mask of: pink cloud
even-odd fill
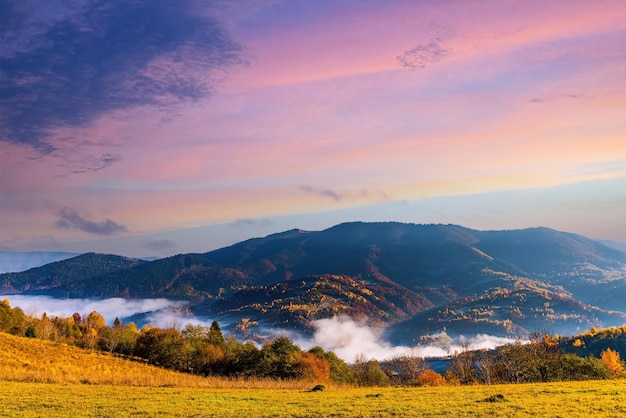
[[[410,198],[562,184],[585,179],[624,176],[625,172],[609,168],[609,162],[626,158],[625,88],[623,43],[626,12],[621,2],[538,2],[476,2],[418,3],[410,1],[384,8],[377,2],[358,10],[343,9],[331,14],[321,13],[299,24],[276,25],[270,14],[247,14],[246,22],[231,22],[235,38],[247,45],[252,63],[246,68],[235,68],[209,100],[182,102],[174,110],[146,106],[122,113],[110,111],[83,128],[57,127],[51,133],[56,152],[42,157],[27,147],[3,143],[0,165],[1,228],[9,236],[27,236],[24,231],[37,230],[74,240],[81,231],[54,231],[55,212],[66,206],[84,209],[95,220],[111,219],[138,233],[262,216],[318,211],[397,198]],[[412,51],[408,57],[424,64],[405,69],[397,57]],[[185,70],[181,65],[167,67],[174,75]]]

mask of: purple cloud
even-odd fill
[[[271,220],[267,219],[251,219],[247,218],[243,219],[241,218],[229,224],[230,227],[256,226],[271,226],[274,224]]]
[[[100,235],[112,235],[123,232],[128,232],[128,228],[124,225],[119,224],[109,219],[99,222],[90,220],[79,214],[75,209],[69,208],[62,208],[57,214],[58,218],[55,224],[58,228],[65,229],[77,229],[91,234]]]
[[[449,52],[449,50],[442,46],[442,39],[438,38],[434,38],[428,43],[419,45],[411,49],[406,51],[401,55],[397,57],[398,60],[403,67],[412,68],[424,68],[428,65],[440,62]]]
[[[43,153],[53,152],[55,148],[47,139],[50,129],[60,126],[84,126],[107,112],[148,105],[166,107],[173,103],[207,97],[212,90],[211,71],[225,69],[241,62],[243,48],[232,40],[220,23],[210,15],[216,0],[201,3],[193,0],[130,0],[51,2],[44,0],[30,2],[31,7],[19,6],[24,0],[2,0],[2,48],[0,52],[0,77],[2,81],[0,92],[0,140],[31,145]]]
[[[317,188],[306,185],[299,187],[303,192],[329,198],[336,201],[340,201],[357,198],[373,201],[387,200],[389,197],[384,191],[376,189],[364,189],[343,191],[339,192],[331,189]]]
[[[146,239],[141,242],[142,247],[147,249],[156,251],[173,249],[177,246],[175,242],[167,239],[159,239],[161,240],[156,239],[154,240],[150,239]]]

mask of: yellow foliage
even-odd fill
[[[612,371],[616,378],[622,375],[624,371],[624,364],[620,358],[620,354],[617,352],[608,348],[601,353],[601,359],[602,363],[606,365],[608,369]]]

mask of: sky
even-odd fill
[[[142,257],[204,252],[250,238],[293,228],[320,230],[345,221],[394,221],[418,223],[452,223],[478,229],[511,229],[544,226],[600,239],[626,242],[626,7],[623,1],[425,0],[205,0],[0,0],[0,251],[92,251]]]

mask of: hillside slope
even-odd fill
[[[0,380],[54,383],[80,383],[137,386],[185,386],[196,387],[209,386],[209,381],[198,376],[175,372],[124,359],[99,351],[89,351],[54,342],[15,336],[0,331]]]

